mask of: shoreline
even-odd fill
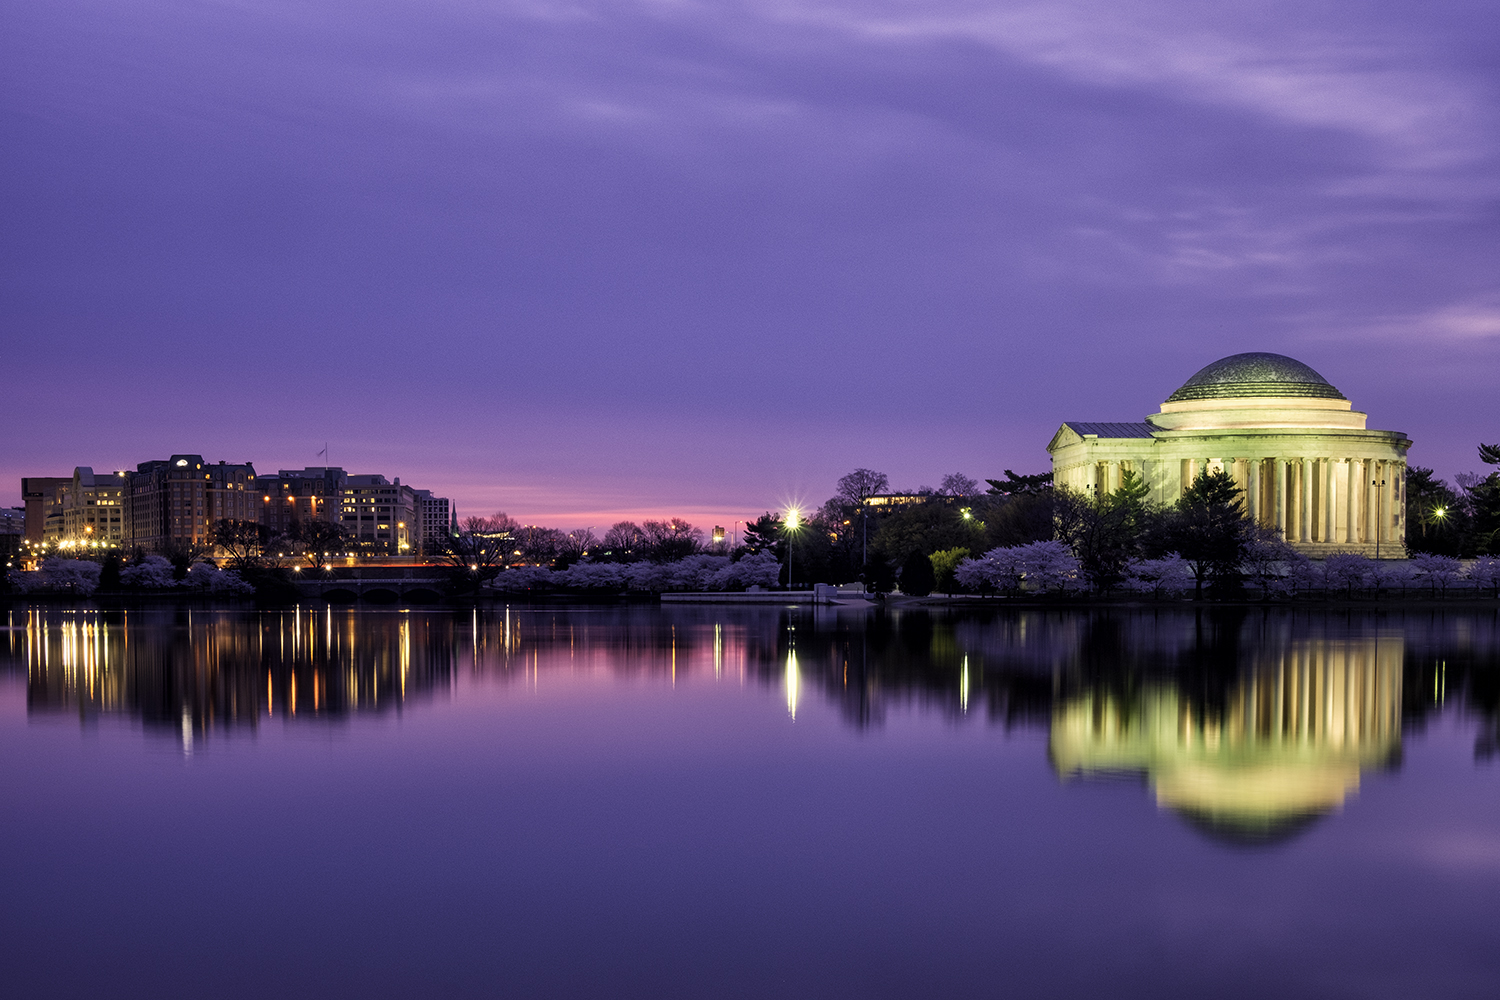
[[[103,610],[142,608],[180,608],[271,609],[315,606],[356,609],[397,608],[441,609],[510,604],[541,605],[621,605],[757,607],[814,606],[833,609],[1000,608],[1053,609],[1130,608],[1134,609],[1212,607],[1348,610],[1405,609],[1468,609],[1500,611],[1500,597],[1467,593],[1448,595],[1384,593],[1377,595],[1318,595],[1261,599],[1242,596],[1224,598],[1177,596],[1155,598],[1138,595],[1061,595],[1053,596],[933,595],[918,597],[896,594],[818,601],[811,591],[772,591],[742,595],[693,592],[598,594],[539,593],[465,595],[430,601],[376,600],[330,601],[315,597],[290,601],[261,601],[253,596],[231,597],[197,594],[106,593],[83,596],[63,594],[0,594],[0,609],[21,606],[87,605]]]

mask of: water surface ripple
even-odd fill
[[[1500,612],[1330,613],[1246,609],[941,611],[707,606],[447,609],[135,610],[16,605],[4,612],[0,652],[0,979],[10,997],[450,997],[1494,997],[1500,965]]]

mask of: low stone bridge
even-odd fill
[[[448,576],[446,568],[439,566],[360,566],[356,567],[338,567],[322,572],[302,570],[294,574],[299,592],[306,598],[319,598],[335,603],[362,601],[373,603],[431,603],[443,599]]]

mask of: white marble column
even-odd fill
[[[1284,506],[1285,510],[1284,537],[1289,542],[1298,540],[1298,532],[1297,517],[1299,509],[1298,475],[1299,467],[1295,460],[1285,460],[1285,483]]]
[[[1274,525],[1285,537],[1287,525],[1287,482],[1287,463],[1278,457],[1275,461],[1275,478],[1274,482],[1275,496],[1275,520]]]
[[[1247,479],[1247,512],[1252,521],[1258,525],[1260,524],[1260,459],[1249,460]]]
[[[1406,528],[1405,515],[1405,496],[1406,462],[1395,463],[1396,482],[1393,492],[1396,515],[1393,521],[1395,525],[1394,542],[1404,545]]]
[[[1359,484],[1362,479],[1359,460],[1351,458],[1348,461],[1347,475],[1346,522],[1345,543],[1354,544],[1359,541],[1358,510]]]
[[[1394,539],[1391,528],[1394,518],[1393,488],[1395,483],[1394,464],[1388,461],[1380,463],[1378,479],[1384,484],[1380,487],[1382,502],[1378,508],[1380,538],[1383,544],[1389,545]]]
[[[1301,497],[1299,527],[1299,538],[1303,543],[1311,541],[1311,534],[1313,507],[1313,472],[1314,468],[1312,459],[1303,459],[1301,463]]]
[[[1322,461],[1324,466],[1324,529],[1319,539],[1326,543],[1334,541],[1336,536],[1336,483],[1333,459],[1325,457]]]
[[[1378,538],[1375,532],[1378,526],[1377,521],[1376,506],[1378,497],[1377,490],[1373,483],[1378,472],[1378,465],[1373,459],[1366,463],[1365,474],[1363,478],[1366,507],[1364,512],[1365,538],[1367,542],[1372,543]]]

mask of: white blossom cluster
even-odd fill
[[[976,590],[997,590],[1004,593],[1031,592],[1051,592],[1081,589],[1084,585],[1078,561],[1066,544],[1056,541],[1043,541],[1017,546],[995,548],[974,559],[964,559],[954,570],[955,579],[964,586]]]
[[[101,565],[93,561],[56,558],[49,558],[35,571],[11,571],[10,578],[12,586],[21,593],[68,593],[84,595],[92,594],[98,587],[101,571]]]
[[[1424,554],[1407,560],[1377,561],[1359,554],[1339,553],[1316,562],[1280,541],[1257,541],[1248,546],[1242,568],[1249,583],[1267,593],[1279,595],[1315,591],[1399,590],[1406,593],[1426,591],[1437,597],[1457,590],[1500,596],[1500,558],[1486,556],[1467,562],[1448,556]],[[993,549],[977,558],[963,560],[954,571],[957,582],[972,590],[1015,594],[1076,591],[1087,588],[1077,560],[1065,544],[1053,541]],[[1159,597],[1195,589],[1192,565],[1178,554],[1161,558],[1132,560],[1126,565],[1122,588]]]
[[[495,590],[514,592],[541,588],[550,589],[666,592],[671,591],[720,591],[743,590],[753,586],[774,587],[779,580],[780,566],[773,553],[763,552],[732,561],[728,556],[696,555],[668,563],[637,562],[625,563],[582,561],[565,570],[553,571],[541,566],[510,569],[500,574],[492,585]]]
[[[120,570],[120,583],[126,589],[148,591],[198,592],[218,596],[237,596],[252,594],[255,588],[234,571],[221,570],[211,563],[199,562],[190,567],[186,579],[175,580],[171,562],[161,556],[148,556]],[[86,596],[92,594],[99,588],[101,565],[92,561],[49,558],[35,571],[13,571],[9,577],[13,585],[21,593],[68,593]]]

